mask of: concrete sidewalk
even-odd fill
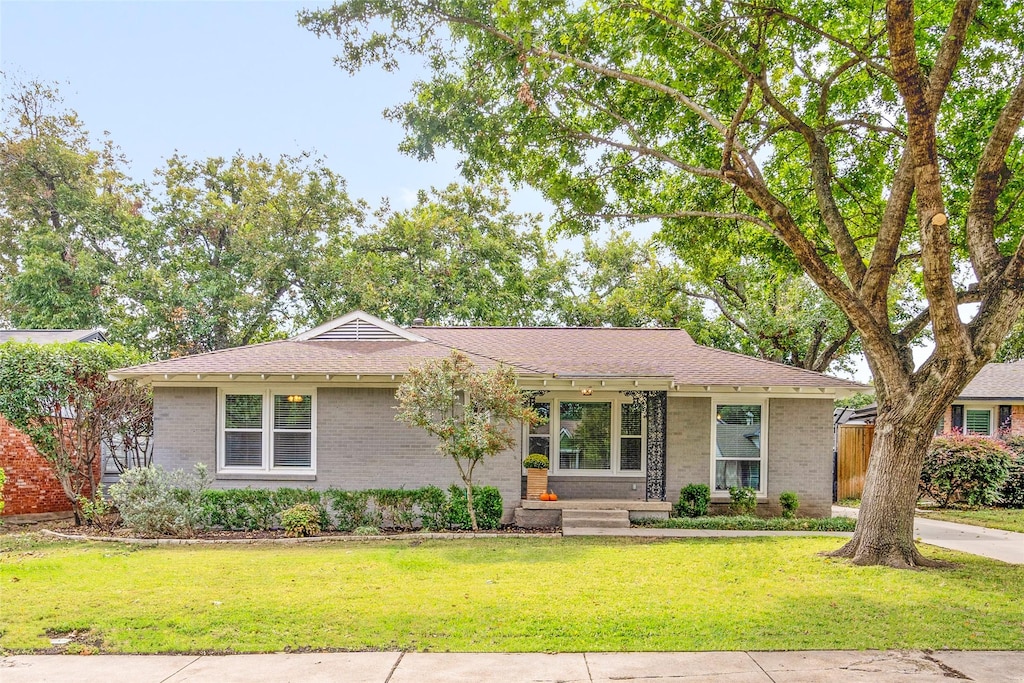
[[[914,528],[914,538],[923,543],[999,560],[1013,564],[1024,564],[1024,533],[1020,533],[971,525],[915,517]],[[855,508],[833,506],[833,515],[856,518],[859,510]]]
[[[993,683],[1024,683],[1024,652],[900,651],[802,651],[792,652],[577,653],[557,654],[471,654],[382,652],[281,654],[217,656],[84,656],[62,655],[13,656],[0,659],[0,679],[5,683],[106,683],[110,681],[129,681],[133,683],[181,683],[188,682],[239,683],[283,682],[332,683],[516,683],[520,682],[607,683],[614,681],[642,681],[648,683],[707,681],[734,683],[921,682],[960,680]]]

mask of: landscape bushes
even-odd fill
[[[1008,469],[1008,474],[1000,493],[1000,505],[1012,508],[1024,508],[1024,437],[1018,436],[1007,439],[1006,444],[1012,456],[1012,460]]]
[[[930,496],[941,508],[956,503],[977,506],[993,505],[1001,501],[1004,486],[1015,464],[1015,458],[1004,444],[989,438],[954,435],[934,438],[925,457],[919,485],[919,494]]]
[[[294,488],[262,489],[208,489],[204,471],[190,477],[178,472],[167,472],[157,466],[127,470],[120,483],[111,486],[111,495],[126,525],[145,536],[190,536],[197,530],[215,528],[236,531],[264,531],[281,527],[298,535],[309,535],[312,529],[352,532],[358,529],[409,530],[419,528],[429,531],[465,530],[471,528],[464,488],[453,484],[447,492],[435,486],[412,489],[377,489],[350,491],[332,488],[323,491]],[[474,505],[480,529],[495,529],[500,526],[503,509],[502,497],[496,487],[474,487]]]

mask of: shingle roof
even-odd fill
[[[968,384],[960,395],[960,399],[969,400],[1019,400],[1024,398],[1024,360],[1010,363],[991,363],[985,366],[972,381]]]
[[[116,371],[117,377],[203,374],[270,374],[397,375],[428,358],[443,357],[455,348],[468,354],[475,363],[486,368],[502,363],[512,366],[521,375],[572,378],[653,378],[685,385],[775,386],[862,389],[860,384],[780,364],[700,346],[684,330],[656,328],[464,327],[412,327],[425,341],[278,341],[168,360]]]
[[[23,342],[31,342],[40,344],[78,342],[107,341],[102,332],[94,329],[89,330],[41,329],[39,330],[0,330],[0,343],[8,341]]]

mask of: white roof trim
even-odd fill
[[[428,339],[396,325],[387,322],[365,312],[356,310],[293,337],[294,341],[305,341],[314,340],[331,332],[354,322],[360,323],[384,333],[388,336],[396,338],[387,341],[404,340],[414,342],[421,342],[428,341]],[[379,335],[374,339],[381,340]]]

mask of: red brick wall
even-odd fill
[[[32,446],[27,436],[0,416],[0,466],[5,470],[6,478],[2,496],[5,501],[3,515],[11,515],[67,511],[71,510],[71,506],[61,486],[55,477],[50,466]]]

